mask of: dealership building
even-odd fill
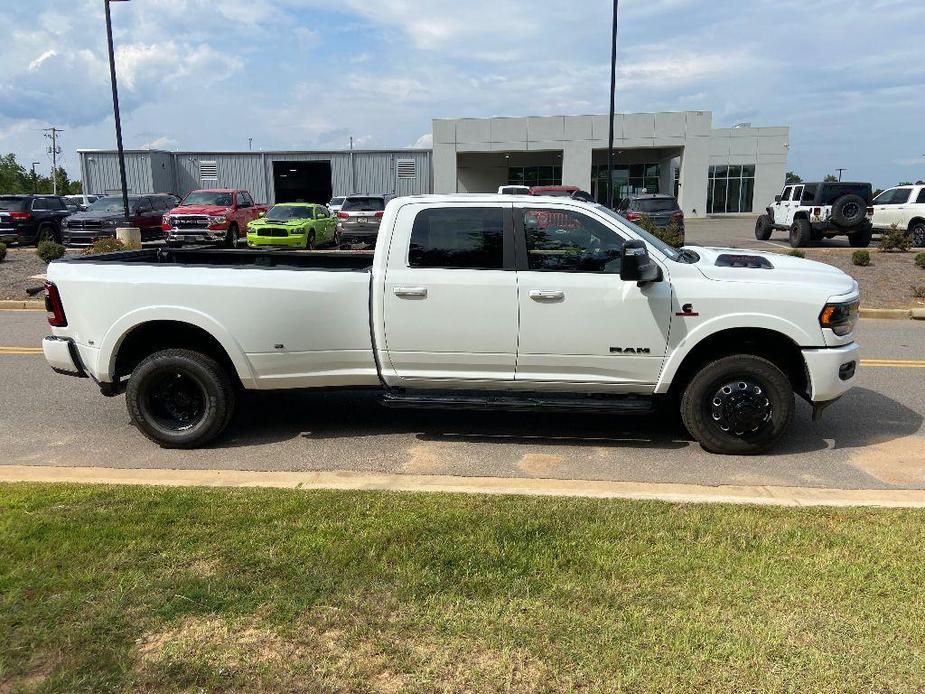
[[[325,202],[334,195],[357,193],[409,195],[426,193],[492,192],[504,184],[543,185],[576,185],[605,203],[607,186],[608,117],[599,115],[437,119],[433,120],[433,149],[241,152],[135,150],[126,152],[127,181],[130,193],[173,192],[182,195],[199,187],[240,187],[250,190],[255,199],[271,203],[300,200]],[[618,199],[635,192],[676,194],[687,216],[746,213],[761,209],[783,187],[790,136],[788,127],[751,127],[749,123],[731,128],[712,128],[712,114],[706,110],[679,112],[618,114],[614,121],[614,196]],[[101,193],[119,190],[117,154],[110,150],[79,150],[81,177],[87,192]]]

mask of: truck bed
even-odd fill
[[[233,268],[368,272],[372,264],[372,251],[356,251],[304,252],[281,250],[269,250],[198,248],[170,248],[160,247],[85,256],[79,255],[69,256],[53,262],[59,263],[90,264],[106,263],[185,266]]]

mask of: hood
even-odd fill
[[[90,220],[94,221],[112,219],[122,219],[124,215],[123,211],[115,212],[106,212],[89,210],[76,212],[67,216],[66,220],[71,221]]]
[[[300,226],[311,220],[311,217],[289,219],[284,221],[277,221],[269,219],[265,216],[254,221],[277,226]]]
[[[849,294],[857,291],[858,285],[854,279],[839,269],[823,263],[787,255],[737,248],[714,248],[686,246],[700,255],[700,259],[695,265],[702,274],[710,280],[775,284],[804,284],[822,290],[830,296]],[[721,256],[733,256],[733,265],[725,265],[730,260]],[[740,262],[744,259],[754,259],[756,262]],[[770,264],[770,268],[753,266]]]
[[[189,205],[187,206],[179,206],[170,210],[169,214],[174,215],[182,215],[186,214],[193,215],[199,215],[218,216],[223,215],[229,212],[231,208],[226,206],[204,205]]]

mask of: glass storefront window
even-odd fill
[[[707,214],[740,213],[753,212],[754,179],[755,171],[755,165],[710,165],[709,170]]]
[[[508,185],[514,185],[537,186],[550,186],[562,184],[562,170],[561,166],[531,166],[527,167],[509,167],[508,174]]]
[[[634,193],[660,193],[660,163],[644,163],[642,164],[625,164],[615,165],[613,170],[614,186],[614,193],[613,208],[618,207],[621,200]],[[607,205],[607,164],[599,164],[592,166],[592,194],[599,203]]]

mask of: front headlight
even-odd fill
[[[62,229],[66,229],[68,226],[68,222],[67,218],[63,218],[65,219],[62,219],[61,224]]]
[[[103,221],[102,225],[103,227],[112,228],[116,226],[117,225],[117,221],[113,219],[108,219]]]
[[[208,220],[210,224],[217,224],[222,223],[226,221],[226,215],[222,215],[220,216],[208,216]]]
[[[844,336],[850,334],[854,329],[859,317],[859,299],[852,302],[842,303],[829,303],[825,305],[819,317],[819,323],[822,328],[830,328],[837,336]]]

